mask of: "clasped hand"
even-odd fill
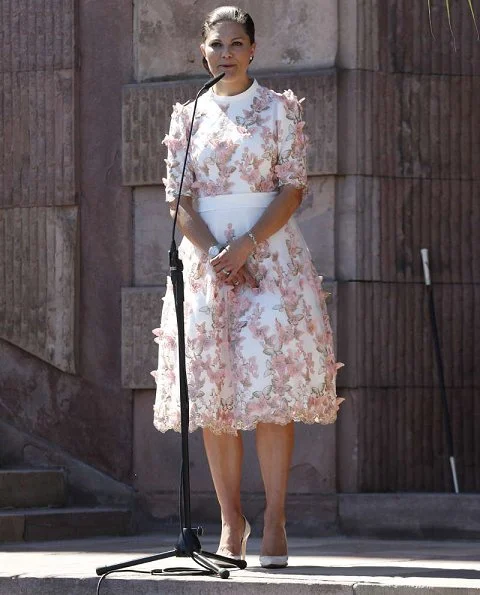
[[[252,242],[248,236],[242,236],[235,239],[222,250],[219,255],[212,259],[210,262],[214,269],[218,279],[228,285],[236,286],[245,283],[253,287],[257,287],[256,280],[249,270],[247,264],[247,260],[252,250]]]

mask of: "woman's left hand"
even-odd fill
[[[243,267],[252,251],[252,242],[248,236],[242,236],[234,240],[217,256],[210,261],[214,269],[217,276],[221,281],[226,282],[230,276],[235,277],[240,269]]]

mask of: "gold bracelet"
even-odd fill
[[[248,236],[252,241],[254,245],[254,248],[257,249],[258,247],[258,243],[252,231],[249,231],[247,234]]]

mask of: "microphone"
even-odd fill
[[[206,82],[200,90],[198,94],[198,96],[209,89],[225,76],[225,72],[221,72],[221,73],[217,75],[211,79]]]

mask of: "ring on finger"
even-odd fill
[[[228,276],[231,274],[231,271],[226,269],[223,269],[223,271],[227,277]]]

